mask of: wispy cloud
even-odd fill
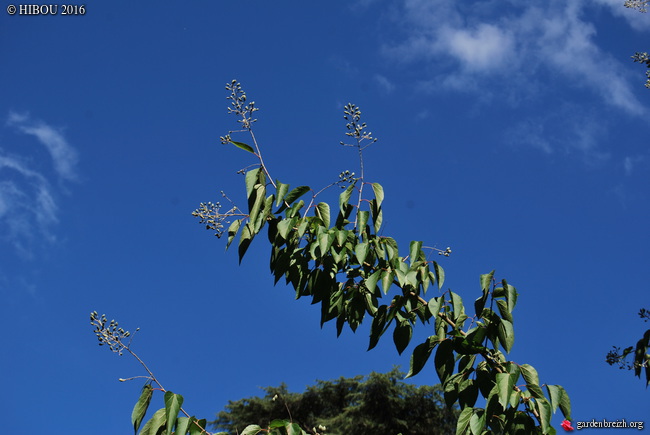
[[[57,186],[62,181],[77,179],[76,165],[77,161],[77,152],[67,141],[61,131],[41,121],[33,120],[29,115],[10,112],[6,119],[5,125],[18,134],[30,136],[37,140],[25,142],[26,145],[17,146],[17,142],[23,142],[17,135],[13,140],[6,140],[11,135],[3,135],[4,141],[0,146],[0,241],[10,244],[19,256],[30,259],[34,256],[34,249],[38,240],[53,242],[57,239],[52,229],[59,221],[59,207],[57,200],[59,193]],[[30,152],[27,146],[41,145],[48,153],[51,159],[50,163],[54,171],[48,170],[49,165],[34,161],[33,155],[38,153]]]
[[[579,0],[568,2],[553,0],[535,1],[496,7],[494,2],[471,2],[467,4],[453,0],[404,0],[400,20],[404,23],[406,35],[405,39],[384,45],[383,53],[390,58],[404,62],[428,62],[437,64],[434,75],[423,79],[422,89],[456,89],[483,91],[482,83],[489,83],[495,88],[494,77],[498,76],[505,92],[530,92],[534,72],[542,71],[551,76],[559,76],[576,86],[587,88],[602,98],[609,105],[635,116],[645,116],[648,112],[636,97],[623,66],[595,44],[596,28],[584,18],[586,9],[605,5],[625,16],[631,24],[637,22],[617,0],[598,0],[596,4]],[[618,9],[614,7],[614,2],[618,2]]]
[[[393,92],[395,88],[395,86],[389,79],[382,75],[377,74],[374,76],[374,80],[383,91],[388,94]]]
[[[63,179],[72,180],[76,179],[75,167],[78,160],[76,151],[69,145],[61,132],[41,121],[34,121],[26,114],[19,114],[14,112],[10,112],[7,121],[7,125],[15,127],[24,133],[36,137],[40,143],[46,147],[52,159],[54,167],[58,175]]]

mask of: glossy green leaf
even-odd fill
[[[458,322],[465,313],[464,307],[461,296],[451,291],[450,290],[450,294],[452,303],[453,313],[452,318],[454,322]],[[461,325],[456,325],[459,326]]]
[[[387,294],[391,286],[392,286],[395,275],[391,270],[384,270],[382,273],[382,287],[384,294]]]
[[[157,411],[154,414],[148,422],[145,425],[140,432],[140,435],[157,435],[161,429],[165,426],[166,422],[166,415],[165,408],[162,408]]]
[[[417,261],[418,261],[420,254],[422,245],[422,241],[411,241],[410,245],[409,260],[410,264],[412,265]]]
[[[441,266],[438,265],[438,263],[434,261],[433,264],[434,271],[438,281],[438,286],[441,290],[445,279],[445,275],[444,270]]]
[[[428,360],[433,350],[438,343],[435,336],[430,336],[426,341],[422,343],[415,347],[411,356],[410,361],[410,367],[409,371],[405,377],[408,378],[414,376],[420,372]]]
[[[189,431],[192,420],[190,418],[186,417],[179,417],[177,420],[176,425],[176,429],[174,433],[177,435],[184,435]]]
[[[164,396],[165,408],[165,413],[167,430],[166,431],[167,435],[172,435],[172,430],[176,422],[177,417],[183,402],[183,397],[170,391],[166,391]]]
[[[434,358],[434,362],[436,370],[442,384],[444,384],[453,373],[454,369],[455,361],[452,341],[448,339],[440,342]]]
[[[361,233],[366,231],[366,228],[369,217],[369,212],[365,210],[362,210],[357,213],[357,228],[359,231]]]
[[[507,284],[507,283],[504,279],[503,281],[506,298],[508,305],[508,311],[512,312],[514,310],[517,300],[518,295],[515,288],[511,285]]]
[[[383,271],[380,269],[378,269],[370,275],[365,281],[365,285],[369,292],[374,294],[376,287],[378,281],[381,276]]]
[[[370,204],[370,209],[373,221],[373,227],[375,234],[379,233],[381,226],[383,222],[383,214],[382,207],[378,204],[376,199],[373,199]]]
[[[562,394],[561,390],[559,389],[557,385],[548,385],[547,383],[546,387],[548,395],[552,410],[554,412],[556,411],[559,405]]]
[[[280,182],[281,181],[276,180],[276,196],[275,205],[276,207],[283,203],[284,198],[287,193],[290,186],[289,184],[285,184]]]
[[[230,140],[229,142],[239,148],[250,153],[256,154],[255,153],[253,149],[253,148],[248,145],[244,143]]]
[[[527,384],[532,384],[539,385],[539,379],[537,371],[530,365],[528,364],[524,364],[520,366],[521,372]]]
[[[496,373],[496,383],[495,388],[497,389],[498,401],[505,410],[509,402],[511,392],[514,384],[511,377],[508,373]]]
[[[239,257],[239,262],[240,264],[246,252],[252,241],[253,237],[253,233],[250,226],[250,223],[247,223],[244,227],[241,233],[238,249]]]
[[[309,186],[298,186],[289,192],[283,199],[283,203],[277,213],[281,213],[283,211],[295,201],[303,195],[311,190]]]
[[[566,419],[571,419],[571,405],[569,397],[567,393],[563,387],[556,385],[561,394],[559,402],[559,406],[562,413]]]
[[[345,215],[346,214],[347,206],[349,202],[352,192],[355,187],[356,183],[352,183],[340,194],[339,199],[339,205],[341,214]]]
[[[439,313],[444,302],[444,297],[440,296],[442,297],[435,297],[428,301],[428,308],[430,312],[432,315],[437,317]]]
[[[502,299],[501,299],[496,300],[496,301],[501,317],[507,320],[512,323],[513,321],[513,317],[511,313],[508,309],[508,305],[506,301]]]
[[[256,168],[246,172],[245,179],[246,190],[248,199],[250,197],[254,189],[255,185],[260,184],[259,180],[261,168]]]
[[[316,214],[323,222],[325,227],[328,228],[330,227],[330,208],[328,204],[324,202],[320,202],[316,207]]]
[[[300,427],[297,423],[290,423],[290,422],[285,425],[285,429],[287,433],[287,435],[298,435],[307,434]]]
[[[481,286],[481,288],[485,291],[489,291],[491,287],[494,274],[494,270],[493,269],[490,273],[486,274],[482,274],[480,278]]]
[[[383,334],[386,329],[387,319],[387,305],[381,305],[377,310],[373,318],[371,328],[370,341],[369,346],[367,350],[373,349],[377,344],[380,338]]]
[[[249,221],[250,225],[254,226],[260,212],[263,203],[265,199],[265,193],[266,191],[265,186],[259,184],[254,187],[253,195],[249,197]]]
[[[398,323],[395,328],[393,333],[393,337],[394,343],[399,354],[401,355],[408,345],[412,337],[412,327],[408,321]]]
[[[476,435],[483,434],[485,429],[486,422],[485,411],[481,409],[475,409],[470,419],[470,425],[471,433]]]
[[[236,236],[237,233],[244,219],[242,218],[243,219],[238,219],[232,222],[228,228],[227,232],[228,234],[228,238],[226,248],[227,250],[228,248]]]
[[[150,384],[146,383],[143,387],[139,398],[133,409],[131,418],[134,429],[134,433],[137,434],[139,428],[144,417],[145,416],[153,394],[153,389]]]
[[[355,254],[356,258],[360,265],[362,265],[365,261],[367,254],[368,254],[369,246],[367,242],[364,242],[357,244],[355,248]]]
[[[509,321],[505,319],[501,319],[498,328],[498,334],[499,340],[504,349],[509,353],[514,343],[515,338],[513,324]]]
[[[192,417],[191,419],[192,421],[190,427],[190,435],[204,435],[206,431],[205,430],[207,426],[207,422],[206,419],[197,420],[196,418]]]
[[[471,433],[470,425],[470,421],[474,411],[473,407],[465,407],[461,412],[458,418],[456,429],[456,435],[465,435]]]
[[[259,425],[249,425],[242,431],[241,435],[253,435],[257,434],[263,430]]]
[[[379,206],[381,206],[382,203],[384,199],[384,191],[382,186],[378,183],[371,183],[372,188],[376,199]]]

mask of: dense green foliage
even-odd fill
[[[550,416],[559,408],[566,419],[570,419],[571,411],[568,395],[560,385],[541,384],[536,370],[528,364],[519,364],[505,358],[515,342],[513,311],[518,297],[517,290],[504,279],[497,282],[493,271],[480,277],[480,294],[473,304],[474,314],[468,312],[460,295],[449,289],[427,300],[425,296],[433,283],[442,291],[444,276],[443,267],[429,258],[434,248],[428,248],[420,241],[411,241],[407,255],[400,255],[397,241],[382,233],[384,193],[381,184],[365,181],[363,151],[376,141],[361,118],[361,110],[351,103],[344,107],[347,133],[353,144],[340,143],[357,150],[360,176],[355,178],[348,170],[329,186],[343,185],[336,207],[316,199],[328,187],[316,191],[304,185],[291,189],[289,185],[271,177],[252,128],[256,107],[248,99],[239,83],[234,80],[225,87],[230,93],[230,112],[237,116],[242,129],[230,132],[221,140],[253,155],[258,162],[244,169],[248,211],[235,207],[222,214],[219,203],[203,203],[193,214],[220,237],[227,222],[227,247],[238,238],[238,254],[241,262],[255,237],[266,227],[271,250],[270,268],[276,283],[282,279],[293,288],[297,299],[304,297],[321,306],[321,325],[334,320],[339,335],[346,324],[355,332],[366,316],[371,318],[369,350],[374,348],[382,336],[391,328],[394,345],[400,354],[409,346],[415,325],[422,324],[433,329],[433,334],[413,349],[408,377],[420,372],[433,354],[434,367],[441,381],[447,406],[459,405],[461,409],[456,434],[533,433],[554,434]],[[233,133],[243,133],[252,141],[250,145],[232,138]],[[438,254],[449,255],[450,248]]]
[[[372,373],[366,377],[340,378],[333,381],[318,381],[316,385],[308,387],[304,393],[289,393],[285,385],[264,388],[265,396],[248,398],[229,402],[225,410],[220,412],[212,423],[214,427],[233,435],[240,432],[251,423],[266,427],[277,417],[285,417],[297,423],[309,433],[321,432],[330,435],[359,435],[376,434],[395,435],[399,433],[406,435],[431,435],[454,434],[459,411],[448,409],[444,404],[440,386],[415,386],[402,381],[404,374],[396,368],[386,374]]]

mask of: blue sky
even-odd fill
[[[635,314],[647,304],[649,246],[650,90],[644,89],[644,69],[629,57],[650,47],[650,16],[622,8],[623,0],[515,1],[361,0],[346,2],[130,2],[118,0],[87,3],[85,16],[25,16],[0,14],[0,291],[0,326],[4,332],[1,413],[6,433],[21,433],[35,421],[57,433],[129,433],[131,412],[142,382],[119,383],[117,379],[144,374],[136,361],[98,347],[87,317],[93,309],[137,332],[133,346],[169,390],[185,395],[185,408],[194,415],[211,418],[229,401],[260,393],[259,387],[286,382],[295,391],[314,381],[408,367],[410,349],[430,332],[421,326],[411,347],[399,357],[389,338],[367,353],[369,322],[354,335],[347,329],[337,340],[334,325],[319,326],[319,308],[293,299],[293,291],[280,284],[275,287],[268,271],[268,247],[256,241],[240,267],[234,250],[224,253],[225,243],[201,228],[190,214],[200,202],[220,200],[219,190],[244,205],[243,179],[235,171],[253,163],[243,151],[220,145],[218,137],[235,128],[235,118],[227,115],[224,84],[236,77],[259,108],[256,132],[272,175],[290,185],[324,186],[346,169],[358,172],[355,153],[337,144],[346,137],[342,109],[348,101],[357,104],[378,142],[366,151],[366,178],[384,185],[385,229],[405,250],[410,239],[453,250],[453,256],[440,260],[447,273],[446,286],[472,302],[479,294],[478,276],[493,269],[517,288],[520,296],[515,315],[516,342],[510,358],[536,367],[543,382],[564,385],[571,397],[575,419],[646,420],[648,392],[640,380],[603,362],[612,345],[631,346],[647,328]],[[413,380],[425,384],[438,381],[431,366]]]

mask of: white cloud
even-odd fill
[[[447,52],[458,60],[464,69],[472,71],[488,71],[501,68],[512,55],[514,46],[512,36],[505,31],[494,25],[482,23],[475,29],[457,29],[445,28],[440,35]]]
[[[530,82],[536,80],[535,73],[542,70],[572,86],[585,88],[598,95],[610,106],[635,116],[646,116],[648,111],[636,97],[622,64],[596,45],[597,28],[585,18],[585,11],[601,3],[610,6],[612,11],[622,10],[619,14],[629,16],[619,0],[598,0],[596,4],[582,0],[563,1],[549,0],[507,4],[490,2],[471,2],[467,4],[453,0],[404,0],[401,16],[395,17],[396,22],[402,22],[407,36],[402,40],[383,46],[383,53],[390,58],[404,62],[425,62],[436,67],[430,77],[424,77],[419,87],[431,90],[450,89],[484,93],[488,83],[490,90],[500,86],[503,93],[527,93],[538,85]],[[493,75],[499,75],[501,80],[495,81]],[[618,10],[614,6],[614,1],[618,2]]]
[[[19,133],[35,138],[35,143],[43,146],[49,154],[54,171],[48,171],[46,166],[35,165],[33,154],[23,145],[19,147],[10,142],[0,144],[0,241],[11,245],[21,257],[29,259],[34,257],[33,251],[38,240],[55,241],[53,226],[59,222],[58,190],[54,186],[59,184],[51,181],[72,180],[76,179],[76,170],[77,156],[76,151],[67,141],[60,131],[41,121],[33,121],[28,114],[20,114],[10,111],[5,124]]]
[[[78,160],[76,151],[69,145],[61,132],[54,128],[40,121],[34,121],[26,114],[18,114],[10,111],[7,122],[8,125],[17,127],[22,133],[32,135],[38,139],[40,143],[44,145],[52,158],[54,167],[58,175],[63,179],[72,180],[76,179],[75,167]]]
[[[386,93],[390,93],[394,91],[395,87],[395,86],[392,82],[382,75],[376,74],[374,77],[374,79],[381,89]]]

